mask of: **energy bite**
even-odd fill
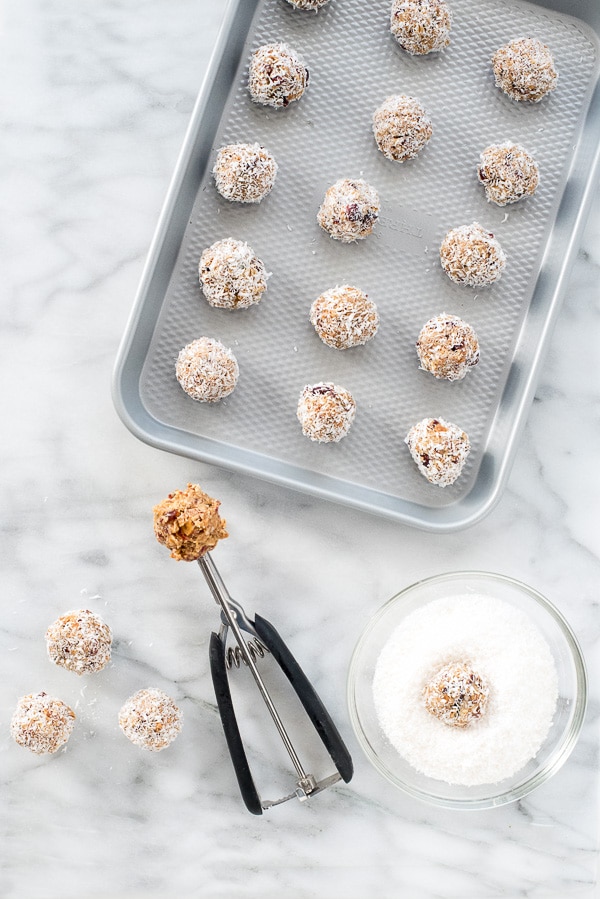
[[[297,415],[304,435],[317,442],[338,442],[346,435],[355,417],[356,406],[353,396],[344,387],[338,386],[330,382],[321,382],[316,384],[305,386],[300,395],[297,410]]]
[[[506,256],[499,242],[492,233],[485,230],[476,221],[469,225],[465,225],[452,230],[447,233],[440,247],[440,261],[445,272],[454,282],[471,286],[483,286],[491,284],[498,280],[501,276],[506,264]]]
[[[525,197],[533,195],[539,183],[539,171],[536,161],[524,148],[509,141],[496,145],[490,145],[482,151],[478,171],[478,178],[484,187],[487,199],[500,206],[514,203]]]
[[[376,335],[379,325],[379,316],[376,304],[364,293],[355,286],[343,285],[330,289],[318,297],[311,306],[309,318],[318,335],[325,344],[337,349],[345,349],[364,344]]]
[[[330,0],[287,0],[288,3],[297,9],[304,10],[317,10],[328,3]]]
[[[258,144],[245,144],[241,143],[224,146],[218,151],[213,171],[217,190],[225,199],[243,203],[259,203],[271,190],[275,182],[278,166],[273,156],[263,147]]]
[[[231,238],[225,238],[214,243],[203,251],[199,263],[199,278],[202,290],[209,304],[214,307],[230,309],[242,309],[258,303],[267,287],[268,274],[263,263],[247,243]]]
[[[252,54],[249,70],[248,88],[252,98],[257,103],[277,108],[286,107],[292,102],[301,98],[309,82],[309,71],[294,50],[284,43],[275,43],[262,46]]]
[[[451,16],[449,6],[442,0],[394,0],[391,7],[390,24],[390,30],[402,48],[414,55],[423,55],[444,49],[450,42]]]
[[[423,698],[426,710],[443,723],[452,727],[465,728],[481,718],[486,712],[489,695],[489,686],[485,678],[479,674],[465,661],[445,664],[424,687]]]
[[[379,216],[380,206],[378,192],[363,180],[340,179],[327,190],[322,204],[318,212],[317,219],[320,227],[329,233],[332,238],[345,242],[352,242],[370,235]]]
[[[175,368],[177,380],[184,391],[193,399],[199,402],[216,402],[232,393],[236,386],[239,375],[238,363],[233,353],[217,340],[202,336],[183,347],[178,355]]]
[[[159,751],[170,745],[180,732],[182,727],[182,713],[172,698],[159,689],[149,688],[138,691],[127,700],[119,712],[119,726],[126,737],[135,745],[148,751]]]
[[[496,84],[503,92],[516,101],[538,102],[548,93],[555,89],[558,77],[550,50],[542,41],[532,38],[520,38],[511,41],[496,51],[492,58],[492,66]]]
[[[430,139],[433,132],[431,121],[421,104],[415,98],[405,95],[389,96],[375,112],[373,118],[373,131],[377,145],[386,158],[400,162],[416,157]]]
[[[430,483],[443,487],[453,484],[461,473],[470,451],[470,444],[467,434],[454,424],[435,418],[426,418],[411,427],[405,440],[412,457],[421,473]]]
[[[76,716],[72,709],[61,700],[48,696],[44,691],[36,694],[29,694],[20,698],[10,724],[10,732],[16,743],[36,754],[45,754],[54,753],[66,743],[72,733]]]
[[[170,549],[171,557],[177,560],[195,561],[216,546],[219,540],[228,537],[226,522],[219,514],[220,501],[209,497],[198,485],[189,483],[184,491],[177,490],[153,508],[154,532],[158,542]]]
[[[470,368],[478,364],[480,355],[478,339],[473,328],[457,316],[443,313],[426,322],[419,334],[416,344],[421,369],[431,373],[437,378],[452,381],[462,380]]]
[[[105,668],[111,658],[112,637],[111,630],[102,618],[89,610],[84,609],[67,612],[57,619],[45,632],[48,656],[53,663],[79,675],[98,672]]]

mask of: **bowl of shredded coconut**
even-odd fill
[[[536,590],[505,575],[482,572],[453,572],[422,580],[391,598],[370,620],[355,648],[348,675],[348,703],[351,720],[360,745],[373,766],[395,786],[414,797],[448,808],[485,809],[519,800],[546,781],[563,765],[574,747],[582,727],[587,701],[587,677],[584,659],[576,637],[561,612]]]

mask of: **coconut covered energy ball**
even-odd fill
[[[304,10],[317,10],[328,3],[330,0],[287,0],[288,3],[297,9]]]
[[[413,55],[423,55],[444,49],[450,42],[451,16],[449,6],[442,0],[393,0],[390,19],[390,30],[402,48]]]
[[[177,490],[153,508],[154,533],[159,542],[170,550],[171,557],[177,560],[195,561],[216,546],[219,540],[227,538],[226,522],[219,514],[220,501],[203,492],[199,485],[189,483],[184,491]]]
[[[477,335],[472,327],[457,316],[443,313],[426,322],[419,334],[416,344],[421,369],[431,373],[437,378],[452,381],[462,380],[469,369],[479,362],[480,353]]]
[[[202,290],[209,304],[214,307],[229,309],[242,309],[258,303],[267,287],[268,274],[263,263],[248,244],[232,238],[225,238],[214,243],[203,251],[199,263],[199,277]]]
[[[521,38],[511,41],[496,51],[492,58],[492,65],[496,86],[515,101],[539,102],[548,93],[555,89],[558,77],[550,50],[542,41],[532,38]]]
[[[67,742],[73,730],[76,716],[72,709],[61,700],[48,696],[44,691],[36,694],[29,694],[20,698],[11,720],[10,731],[13,738],[18,744],[36,754],[45,754],[54,753]]]
[[[234,354],[219,341],[208,337],[201,337],[184,346],[178,354],[175,368],[177,380],[184,391],[193,399],[199,402],[216,402],[232,393],[236,386],[239,375],[239,367]]]
[[[97,615],[90,610],[82,609],[67,612],[50,625],[45,635],[48,655],[53,663],[79,675],[98,672],[107,666],[111,658],[112,636],[109,626]]]
[[[352,394],[343,387],[334,384],[330,382],[321,382],[316,384],[305,386],[300,395],[297,410],[297,416],[302,428],[303,434],[314,441],[327,443],[340,441],[347,433],[355,417],[356,405]]]
[[[509,141],[496,145],[491,145],[484,149],[481,155],[478,170],[479,181],[483,184],[487,199],[500,206],[514,203],[523,198],[533,195],[539,183],[539,171],[536,161],[524,148]]]
[[[423,690],[423,698],[426,710],[443,723],[451,727],[466,728],[482,717],[486,713],[489,696],[489,686],[486,679],[472,668],[468,662],[460,661],[446,664],[432,677]]]
[[[311,306],[309,318],[318,335],[325,344],[337,349],[345,349],[364,344],[376,335],[379,325],[379,316],[376,304],[363,292],[358,288],[347,284],[330,289],[317,298]]]
[[[248,86],[252,99],[257,103],[277,108],[287,107],[290,103],[301,98],[309,82],[309,71],[296,52],[284,43],[274,43],[262,46],[253,53],[250,61]]]
[[[454,282],[471,286],[485,286],[493,283],[500,278],[506,264],[506,256],[499,242],[492,233],[485,230],[478,222],[448,231],[440,247],[440,261],[445,272]]]
[[[373,118],[373,131],[378,148],[388,159],[400,162],[416,157],[430,139],[433,132],[431,121],[421,104],[415,98],[405,95],[389,96],[375,112]]]
[[[430,483],[443,487],[453,484],[461,473],[470,451],[470,444],[467,434],[454,424],[435,418],[426,418],[411,427],[405,440],[412,457],[421,473]]]
[[[245,144],[241,143],[224,146],[218,151],[213,172],[217,189],[225,199],[243,203],[259,203],[271,190],[275,182],[278,167],[274,157],[263,147],[258,144]]]
[[[131,742],[140,748],[151,751],[159,751],[171,744],[181,731],[183,719],[182,713],[172,698],[159,689],[149,688],[138,691],[127,700],[119,712],[119,725],[122,731]]]
[[[317,216],[318,223],[332,238],[345,242],[351,242],[365,238],[370,235],[379,216],[380,206],[378,192],[364,180],[340,179],[327,190]]]

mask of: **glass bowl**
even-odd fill
[[[587,702],[587,678],[584,660],[575,635],[561,613],[543,596],[532,588],[509,577],[497,574],[474,571],[448,573],[417,582],[390,599],[370,620],[358,642],[351,660],[348,678],[348,702],[351,721],[361,747],[372,764],[388,781],[409,795],[438,806],[459,809],[486,809],[519,800],[550,778],[568,758],[580,734]],[[551,727],[536,756],[512,776],[497,783],[474,786],[450,784],[421,773],[404,760],[382,731],[374,703],[373,684],[375,669],[380,653],[394,630],[408,615],[432,601],[466,594],[489,596],[515,606],[527,616],[548,644],[553,657],[558,677],[558,701]]]

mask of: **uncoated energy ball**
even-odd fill
[[[550,50],[541,40],[529,38],[519,38],[508,43],[496,51],[492,59],[492,63],[496,86],[514,100],[521,101],[539,102],[547,93],[555,89],[558,77]]]
[[[363,180],[341,179],[334,183],[327,191],[317,216],[318,223],[332,238],[345,242],[352,242],[370,235],[379,216],[379,197],[376,190]]]
[[[481,154],[477,177],[484,187],[487,199],[500,206],[514,203],[525,197],[533,195],[539,183],[539,173],[537,164],[534,159],[524,148],[507,141],[501,144],[488,146]]]
[[[101,617],[88,610],[83,609],[67,612],[50,625],[46,633],[47,652],[50,659],[55,664],[79,675],[97,672],[105,668],[111,658],[112,633]]]
[[[258,203],[269,193],[275,182],[278,167],[274,157],[263,147],[258,144],[231,144],[223,147],[218,151],[213,172],[217,189],[225,199],[245,203]]]
[[[304,435],[317,442],[338,442],[346,435],[355,417],[356,405],[351,393],[344,388],[329,382],[322,382],[312,385],[308,385],[303,388],[298,402],[297,415]]]
[[[153,508],[154,530],[157,540],[171,551],[171,557],[177,560],[194,561],[215,547],[220,539],[227,538],[226,521],[219,516],[220,501],[212,498],[201,489],[199,485],[190,483],[184,491],[176,490]]]
[[[202,290],[209,304],[214,307],[230,309],[242,309],[258,303],[267,287],[268,274],[263,263],[248,244],[232,238],[226,238],[214,243],[203,251],[199,263],[199,277]]]
[[[500,278],[505,267],[506,257],[499,242],[492,233],[485,230],[476,221],[471,224],[462,226],[448,232],[440,247],[440,261],[445,272],[454,282],[471,286],[485,286],[493,283]]]
[[[18,702],[17,707],[12,717],[10,727],[11,735],[18,744],[36,754],[54,753],[66,743],[72,733],[76,716],[72,709],[60,700],[49,696],[44,692],[23,696]]]
[[[295,51],[284,43],[276,43],[262,46],[253,53],[250,61],[248,86],[252,99],[257,103],[277,108],[286,107],[292,102],[301,98],[309,82],[309,71]]]
[[[425,418],[411,428],[405,440],[412,457],[421,473],[430,483],[443,487],[453,484],[460,475],[470,451],[470,444],[467,434],[454,424],[435,418]]]
[[[393,0],[390,19],[390,30],[402,48],[414,55],[423,55],[444,49],[450,42],[451,15],[448,5],[442,0]]]
[[[431,122],[424,109],[415,98],[404,95],[388,97],[375,112],[373,118],[373,130],[377,146],[388,159],[400,162],[416,157],[432,136],[433,131]]]
[[[457,316],[442,313],[426,322],[419,334],[416,344],[417,353],[420,361],[420,367],[437,378],[452,381],[462,380],[469,369],[477,364],[480,356],[478,338],[473,328]]]

